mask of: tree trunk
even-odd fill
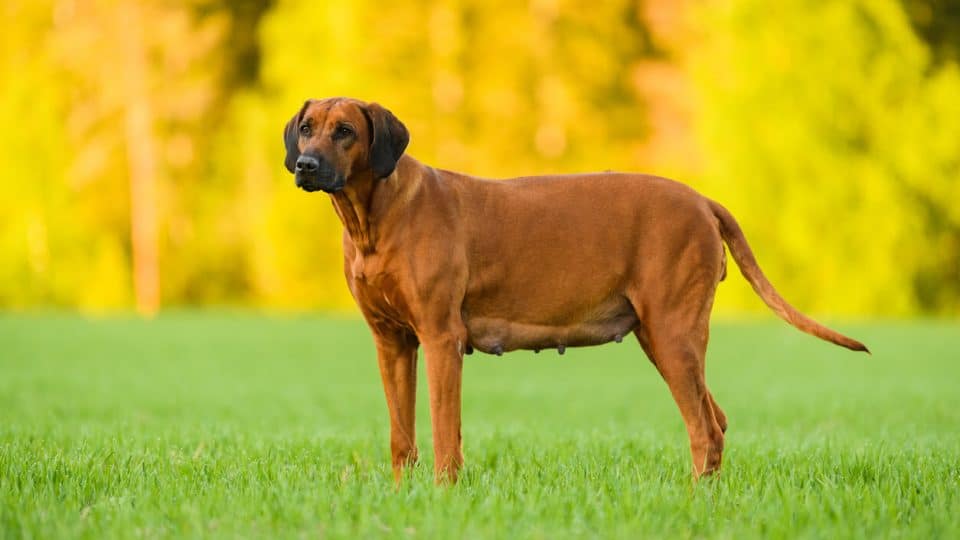
[[[123,79],[125,100],[125,131],[130,189],[130,236],[132,252],[132,270],[136,311],[145,316],[151,316],[156,313],[160,305],[158,246],[157,178],[156,143],[152,128],[153,118],[148,92],[147,80],[149,75],[148,61],[144,41],[141,8],[135,0],[125,0],[117,11],[117,22],[121,45],[124,49]]]

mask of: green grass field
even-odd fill
[[[70,316],[0,316],[0,538],[220,537],[627,538],[667,537],[960,538],[960,326],[954,322],[859,325],[840,327],[869,344],[875,355],[855,354],[808,337],[778,322],[714,324],[707,368],[709,385],[731,419],[723,474],[695,485],[691,480],[686,434],[668,391],[633,339],[597,348],[569,350],[566,355],[514,353],[499,358],[477,354],[466,358],[463,432],[467,465],[457,487],[434,487],[425,381],[421,376],[418,427],[422,461],[399,491],[394,489],[389,466],[386,413],[372,346],[364,325],[354,320],[187,314],[165,315],[155,321],[86,319]]]

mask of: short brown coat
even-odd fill
[[[309,100],[285,129],[288,168],[302,154],[316,156],[332,171],[329,178],[303,180],[312,187],[344,183],[329,196],[343,224],[344,271],[350,289],[373,333],[391,421],[391,454],[398,482],[403,466],[417,459],[414,429],[417,347],[423,346],[427,363],[437,480],[455,480],[462,462],[460,420],[462,357],[473,350],[497,354],[519,349],[558,349],[617,341],[631,331],[666,381],[687,426],[696,477],[719,469],[727,420],[705,385],[703,365],[714,293],[725,274],[724,242],[757,294],[784,320],[804,331],[856,351],[866,347],[807,318],[782,299],[762,273],[735,219],[721,206],[680,183],[655,176],[621,173],[542,176],[493,181],[429,167],[403,153],[408,137],[402,123],[380,106],[350,99]],[[349,142],[331,135],[346,123],[354,132]],[[299,134],[297,126],[315,126],[308,136]]]

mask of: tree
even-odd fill
[[[954,311],[960,306],[957,239],[958,211],[952,201],[960,199],[957,152],[960,81],[955,63],[932,66],[928,49],[914,33],[899,4],[892,0],[813,3],[792,0],[772,5],[754,0],[712,2],[695,14],[699,43],[688,51],[687,66],[699,94],[698,130],[706,153],[704,180],[708,192],[726,203],[740,220],[773,282],[805,309],[867,314],[906,314],[917,310]],[[736,300],[745,307],[749,293],[741,287]]]

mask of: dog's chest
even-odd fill
[[[396,271],[386,265],[384,259],[376,254],[362,255],[358,254],[351,260],[347,261],[348,273],[348,280],[355,297],[362,310],[371,316],[378,318],[386,318],[405,325],[410,322],[410,314],[407,300],[400,286],[401,281],[398,277]]]

